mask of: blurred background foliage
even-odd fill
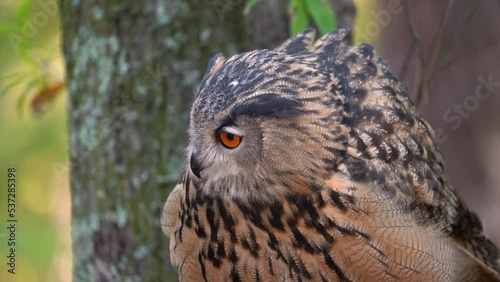
[[[290,34],[293,35],[309,27],[311,20],[316,26],[321,34],[325,34],[332,30],[336,30],[337,26],[336,18],[331,3],[327,0],[289,0],[288,9],[290,24]],[[251,0],[247,2],[246,11],[260,1],[257,0]]]
[[[5,254],[8,255],[6,220],[6,191],[0,191],[0,281],[70,281],[71,273],[70,218],[70,205],[67,152],[67,135],[65,111],[65,98],[62,94],[63,65],[60,44],[59,20],[58,15],[45,11],[42,3],[57,6],[56,1],[26,1],[2,0],[0,4],[0,86],[0,183],[6,183],[6,172],[8,167],[15,167],[17,171],[16,212],[17,221],[16,256],[16,275],[7,273]]]

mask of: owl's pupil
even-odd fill
[[[233,141],[234,137],[234,135],[230,133],[227,133],[227,139],[231,141]]]

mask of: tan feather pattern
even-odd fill
[[[226,58],[217,54],[210,62],[191,111],[189,156],[190,165],[165,203],[162,225],[164,232],[170,236],[171,262],[178,270],[181,281],[499,281],[499,251],[484,235],[478,218],[466,208],[463,202],[445,179],[443,159],[434,142],[432,129],[418,113],[407,96],[406,89],[391,73],[386,65],[367,43],[352,47],[345,42],[349,32],[343,29],[326,35],[316,41],[314,30],[305,30],[274,50],[258,50]],[[233,151],[222,147],[215,133],[227,129],[242,135],[242,144]]]

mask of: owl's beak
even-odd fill
[[[196,158],[194,153],[192,153],[190,159],[190,166],[192,173],[196,176],[201,179],[201,172],[204,168],[201,164]]]

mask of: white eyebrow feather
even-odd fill
[[[234,134],[239,136],[243,136],[243,133],[241,131],[234,127],[230,126],[226,126],[222,128],[222,130],[228,133]]]

